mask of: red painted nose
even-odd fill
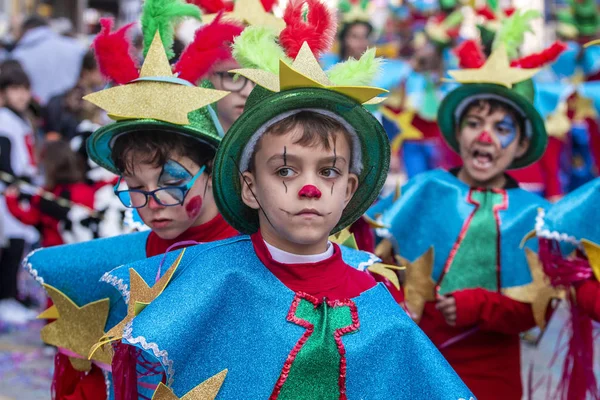
[[[493,138],[492,137],[487,131],[483,131],[479,136],[477,139],[479,142],[487,144],[494,144]]]
[[[305,185],[298,193],[299,197],[314,198],[318,199],[320,198],[322,194],[321,192],[316,186],[312,185]]]

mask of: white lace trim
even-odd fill
[[[106,389],[107,399],[111,398],[110,394],[111,392],[111,381],[110,377],[111,373],[107,371],[103,370],[104,377],[105,379],[105,383]]]
[[[22,263],[22,267],[26,269],[29,273],[39,284],[43,285],[44,283],[44,279],[40,276],[39,275],[37,270],[33,268],[32,264],[28,260],[38,251],[42,249],[36,249],[31,252],[23,259]]]
[[[357,268],[358,270],[363,271],[368,267],[373,264],[377,262],[381,261],[380,258],[375,255],[371,253],[365,252],[366,253],[370,255],[370,256],[369,260],[366,261],[359,264]]]
[[[107,272],[100,278],[100,282],[104,282],[109,284],[116,288],[124,298],[126,304],[129,304],[130,292],[128,288],[128,284],[124,282],[122,278],[118,278],[114,276],[109,272]]]
[[[133,345],[137,344],[141,345],[144,350],[150,350],[154,355],[157,359],[159,359],[163,366],[167,366],[166,376],[167,374],[167,386],[172,386],[174,379],[174,374],[173,361],[168,358],[168,352],[165,350],[159,350],[157,343],[148,343],[143,336],[132,337],[132,328],[133,320],[126,325],[124,330],[123,337],[127,342]]]
[[[557,231],[551,231],[545,228],[545,224],[544,220],[545,214],[545,209],[539,209],[536,218],[536,223],[535,228],[537,236],[547,239],[554,240],[561,242],[566,242],[578,246],[580,245],[580,241],[575,237],[569,235],[565,233],[561,233]]]

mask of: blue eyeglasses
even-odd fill
[[[137,189],[117,190],[122,180],[121,176],[114,188],[114,192],[126,208],[142,208],[146,206],[150,195],[159,204],[163,206],[175,206],[183,204],[188,192],[205,170],[205,166],[202,166],[198,172],[186,185],[180,186],[169,186],[161,187],[152,191],[145,191]]]

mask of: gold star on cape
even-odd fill
[[[175,261],[160,279],[151,287],[145,281],[132,267],[129,271],[130,273],[130,298],[128,306],[127,314],[124,319],[112,328],[95,343],[90,352],[90,358],[94,355],[97,350],[101,348],[106,344],[121,339],[126,325],[130,322],[147,306],[162,293],[171,280],[185,252],[184,248]]]
[[[500,46],[491,54],[483,66],[479,68],[471,69],[451,70],[447,72],[455,81],[463,84],[474,83],[485,83],[501,85],[510,88],[515,84],[532,78],[540,69],[524,69],[511,67],[507,53],[504,46]]]
[[[391,144],[392,152],[398,152],[402,146],[403,142],[406,140],[420,140],[424,137],[423,133],[416,128],[412,123],[416,112],[413,110],[406,110],[399,113],[395,113],[386,107],[382,107],[380,110],[384,116],[395,123],[398,127],[400,131],[398,135],[393,140]]]
[[[180,398],[175,395],[168,387],[161,382],[157,388],[153,395],[152,400],[213,400],[217,395],[223,383],[228,371],[227,368],[202,383]]]
[[[279,76],[273,73],[266,71],[254,69],[237,69],[229,72],[240,74],[251,80],[257,84],[273,92],[277,92],[299,88],[321,88],[338,92],[347,96],[362,104],[376,104],[384,100],[383,98],[375,98],[381,94],[387,93],[387,90],[379,88],[363,86],[337,86],[333,85],[319,64],[306,42],[305,42],[291,66],[287,65],[283,60],[280,60]]]
[[[54,305],[40,315],[40,318],[57,318],[55,321],[43,327],[41,331],[41,337],[44,342],[51,345],[66,349],[79,355],[84,358],[70,357],[70,361],[74,368],[80,371],[88,371],[91,367],[91,363],[86,357],[91,347],[103,334],[109,310],[109,299],[107,298],[92,302],[81,307],[77,306],[74,302],[63,293],[50,285],[43,284]],[[95,353],[93,360],[110,365],[112,357],[112,349]]]
[[[593,272],[597,280],[600,281],[600,246],[595,243],[585,239],[581,239],[581,243],[584,248],[586,255],[588,259]]]
[[[551,300],[555,298],[564,298],[564,292],[552,287],[549,283],[544,272],[539,258],[535,252],[527,248],[525,251],[532,278],[532,282],[525,285],[507,288],[502,289],[502,293],[506,296],[512,299],[523,303],[527,303],[531,304],[534,318],[538,326],[543,330],[546,325],[546,314],[547,308]]]
[[[435,301],[435,283],[432,278],[434,255],[433,247],[430,247],[427,251],[413,262],[409,263],[404,260],[400,260],[406,265],[404,290],[407,307],[413,319],[417,322],[420,320],[426,301]]]
[[[229,92],[190,86],[172,81],[176,78],[173,74],[158,32],[157,31],[140,72],[140,79],[121,86],[117,86],[87,95],[84,99],[105,110],[112,119],[116,120],[149,118],[179,125],[189,125],[188,113],[215,102],[226,96]]]
[[[236,0],[234,3],[234,7],[232,12],[224,13],[223,19],[235,20],[236,21],[241,22],[247,25],[267,27],[272,28],[278,35],[286,26],[285,22],[280,18],[278,18],[271,13],[266,11],[259,0]],[[218,14],[209,14],[202,17],[204,23],[208,24],[214,20]]]
[[[584,48],[585,48],[595,45],[600,45],[600,39],[596,39],[598,40],[594,40],[589,42],[585,44],[584,43]]]

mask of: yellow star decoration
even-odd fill
[[[234,20],[248,25],[268,27],[273,29],[278,35],[286,26],[285,22],[280,18],[278,18],[271,13],[266,11],[259,0],[236,0],[234,3],[234,7],[232,12],[224,13],[223,18],[224,19]],[[210,14],[206,15],[203,15],[203,22],[208,24],[214,20],[217,14]]]
[[[547,308],[551,300],[555,298],[564,298],[564,291],[559,290],[550,286],[545,274],[538,256],[533,250],[527,248],[525,251],[532,278],[532,282],[528,284],[520,286],[507,288],[502,289],[502,293],[506,296],[512,299],[523,303],[527,303],[531,304],[535,321],[540,328],[544,329],[546,325],[546,314]]]
[[[228,371],[227,368],[202,383],[180,398],[175,395],[168,387],[161,382],[157,388],[153,395],[152,400],[211,400],[215,399],[223,383]]]
[[[105,110],[112,119],[116,120],[148,118],[180,125],[189,124],[188,113],[215,102],[226,96],[230,92],[202,88],[169,81],[167,80],[176,78],[173,74],[158,32],[157,31],[140,72],[140,80],[134,81],[125,85],[117,86],[87,95],[84,99]]]
[[[427,301],[435,301],[435,283],[432,278],[434,255],[433,247],[430,247],[424,254],[411,263],[401,260],[406,264],[405,281],[404,288],[405,300],[408,310],[415,321],[419,322],[423,312],[424,306]]]
[[[354,234],[349,231],[349,228],[346,228],[328,238],[330,241],[353,249],[358,250],[358,246]]]
[[[473,69],[452,70],[447,73],[456,81],[463,84],[470,83],[485,83],[501,85],[510,88],[515,84],[532,78],[540,69],[524,69],[511,67],[505,47],[500,45],[490,56],[482,67]]]
[[[109,299],[105,298],[79,307],[63,293],[50,285],[43,284],[54,305],[40,315],[40,318],[57,318],[55,321],[43,327],[41,331],[41,337],[44,342],[51,345],[66,349],[80,355],[84,358],[70,357],[70,361],[74,368],[80,371],[88,371],[91,367],[91,361],[85,358],[92,346],[103,334],[109,310]],[[112,357],[112,348],[96,353],[93,360],[110,365]]]
[[[589,42],[584,45],[584,48],[586,48],[590,46],[596,45],[600,45],[600,39],[596,39],[598,40],[594,40]]]
[[[595,119],[598,117],[597,113],[595,109],[593,100],[582,96],[578,94],[576,97],[575,102],[574,108],[575,112],[573,120],[577,121],[581,121],[587,118],[591,118]]]
[[[387,93],[387,90],[379,88],[363,86],[334,86],[320,66],[318,62],[306,42],[305,42],[291,66],[287,65],[284,61],[280,60],[279,76],[273,73],[267,71],[254,69],[237,69],[229,72],[240,74],[251,80],[257,84],[273,92],[277,92],[299,88],[321,88],[338,92],[347,96],[362,104],[377,104],[385,99],[376,97],[381,94]]]
[[[361,22],[370,22],[370,16],[367,10],[362,8],[360,4],[353,4],[350,10],[344,13],[342,19],[344,23]]]
[[[568,118],[567,111],[568,108],[566,102],[561,102],[554,113],[547,117],[545,124],[546,130],[548,135],[559,139],[565,141],[567,135],[571,128],[571,120]]]
[[[413,110],[407,110],[397,114],[386,107],[382,107],[381,111],[384,116],[395,123],[400,130],[399,134],[394,138],[391,144],[391,148],[393,153],[398,152],[405,140],[419,140],[423,139],[423,133],[416,128],[412,123],[414,116],[416,112]]]
[[[588,259],[593,272],[597,280],[600,281],[600,245],[585,239],[581,239],[581,243],[584,248],[586,255]]]
[[[185,252],[184,248],[175,261],[160,279],[151,287],[145,281],[132,267],[129,271],[130,273],[130,298],[128,306],[127,314],[124,319],[112,328],[95,343],[89,354],[89,358],[92,358],[96,351],[101,348],[106,344],[121,339],[126,325],[130,322],[148,305],[162,293],[171,280]]]

